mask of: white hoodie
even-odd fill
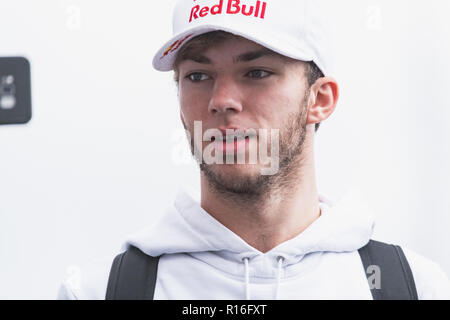
[[[323,214],[303,232],[294,238],[279,245],[268,252],[263,253],[252,247],[206,212],[199,204],[199,195],[185,189],[179,192],[174,203],[158,222],[129,237],[128,241],[122,247],[123,252],[131,243],[150,256],[160,256],[154,299],[228,299],[372,299],[364,268],[357,250],[365,245],[372,237],[374,221],[368,209],[353,198],[346,198],[333,205],[323,196],[318,196]],[[96,263],[81,269],[80,273],[72,274],[63,281],[58,294],[58,299],[104,299],[113,257],[106,257]],[[403,248],[412,270],[419,299],[450,299],[450,283],[446,275],[437,264],[407,249]]]

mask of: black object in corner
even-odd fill
[[[32,115],[31,106],[31,80],[30,63],[25,57],[0,57],[0,125],[9,124],[21,124],[28,123],[31,119]]]

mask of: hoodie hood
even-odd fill
[[[373,216],[359,193],[351,192],[334,204],[323,195],[319,194],[319,204],[322,211],[321,216],[299,235],[279,245],[266,253],[261,252],[251,246],[201,208],[199,192],[183,187],[178,192],[174,203],[156,223],[130,236],[124,245],[122,249],[127,249],[129,245],[135,246],[150,256],[159,256],[165,254],[186,253],[211,265],[225,272],[237,275],[242,275],[246,264],[254,262],[255,266],[252,270],[252,276],[267,278],[280,277],[280,257],[283,270],[288,270],[290,266],[297,265],[306,255],[327,252],[351,252],[357,250],[367,244],[373,234],[374,222]],[[298,268],[291,268],[291,274],[298,272]]]

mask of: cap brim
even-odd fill
[[[265,32],[262,34],[260,30],[246,28],[245,32],[239,31],[239,28],[234,28],[215,25],[203,25],[185,31],[178,34],[165,43],[153,58],[153,67],[159,71],[169,71],[173,70],[174,64],[178,53],[182,47],[192,39],[199,35],[218,30],[225,31],[243,37],[280,54],[291,58],[303,61],[312,61],[311,55],[306,52],[301,48],[295,47],[290,44],[291,41],[288,41],[279,36],[273,35],[269,32]]]

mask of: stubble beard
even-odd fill
[[[302,164],[302,153],[306,135],[307,98],[307,94],[302,102],[298,112],[288,115],[287,119],[280,130],[279,155],[279,169],[277,173],[273,175],[251,174],[243,174],[238,171],[234,174],[220,172],[220,170],[216,170],[213,165],[209,165],[202,162],[199,166],[202,173],[208,182],[212,192],[223,198],[236,204],[256,207],[263,206],[264,203],[275,196],[289,196],[290,190],[298,184],[301,178],[299,169]],[[191,151],[194,156],[194,147],[191,143]]]

